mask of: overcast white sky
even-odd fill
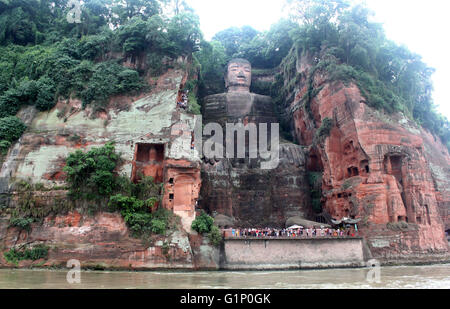
[[[366,0],[368,7],[375,11],[375,20],[383,23],[387,36],[398,43],[406,45],[410,50],[422,56],[425,63],[437,70],[433,78],[434,84],[434,99],[439,111],[450,119],[450,86],[446,83],[450,75],[450,40],[447,33],[450,29],[450,19],[449,14],[450,0]],[[215,33],[233,26],[239,27],[249,25],[260,31],[268,30],[272,24],[278,21],[283,16],[282,7],[284,0],[187,0],[200,17],[201,27],[206,39],[210,40]]]

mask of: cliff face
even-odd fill
[[[43,260],[19,262],[19,267],[37,266],[42,267],[66,267],[67,262],[72,259],[79,260],[83,268],[130,269],[188,269],[207,268],[216,269],[218,265],[218,253],[199,236],[188,235],[184,230],[176,231],[167,236],[154,236],[150,239],[144,240],[131,237],[124,221],[120,214],[106,213],[98,213],[94,216],[83,215],[74,210],[66,215],[49,216],[45,218],[43,223],[34,223],[29,232],[15,228],[8,228],[8,219],[0,219],[0,225],[1,247],[6,248],[44,244],[49,247],[48,259]],[[0,260],[0,267],[14,267],[7,262],[2,253]],[[197,241],[190,241],[191,237]]]
[[[313,65],[307,56],[297,60],[296,71],[300,77],[290,96],[294,98],[286,103],[285,112],[290,118],[295,137],[302,145],[309,146],[308,165],[309,170],[323,171],[322,195],[322,203],[324,210],[337,220],[344,217],[362,219],[361,231],[368,239],[369,247],[379,256],[395,255],[430,252],[445,252],[449,249],[444,234],[445,225],[448,221],[449,185],[450,172],[449,168],[450,158],[448,151],[439,141],[400,114],[388,115],[369,107],[355,84],[347,84],[327,81],[327,76],[319,72],[315,73],[310,81],[308,77]],[[302,99],[307,92],[311,82],[317,93],[306,105]],[[331,130],[322,139],[318,137],[327,121],[332,123]],[[379,237],[386,237],[383,242],[379,243]]]
[[[178,90],[186,83],[187,74],[182,70],[170,70],[155,81],[151,81],[153,90],[135,97],[123,96],[113,97],[105,108],[94,110],[89,107],[83,110],[79,100],[60,101],[54,109],[47,113],[36,113],[28,109],[18,115],[28,119],[29,128],[8,154],[3,165],[0,176],[5,184],[14,179],[28,179],[34,183],[41,183],[49,187],[64,185],[65,176],[62,170],[68,155],[78,149],[85,150],[101,146],[110,141],[114,141],[117,151],[124,161],[118,173],[134,179],[141,173],[147,176],[152,176],[158,182],[165,184],[165,196],[163,206],[172,210],[183,218],[183,224],[188,231],[194,217],[194,206],[200,190],[200,158],[198,152],[190,147],[193,141],[193,132],[199,118],[193,115],[181,112],[177,107]],[[153,149],[157,157],[152,161],[149,154]],[[4,191],[9,190],[6,184]]]
[[[129,268],[136,269],[177,268],[190,269],[219,267],[218,251],[190,229],[201,190],[201,207],[235,218],[235,226],[284,226],[290,217],[312,218],[311,189],[307,172],[323,173],[321,204],[325,212],[337,220],[346,217],[361,219],[359,227],[374,258],[394,259],[433,253],[448,253],[448,244],[443,232],[449,228],[450,186],[450,157],[446,148],[430,134],[400,114],[388,115],[369,107],[356,85],[327,81],[326,76],[317,71],[311,82],[308,78],[314,62],[306,57],[299,57],[295,67],[295,80],[284,71],[285,87],[290,88],[284,107],[284,121],[291,124],[292,134],[301,146],[281,141],[280,164],[275,170],[261,170],[256,162],[230,159],[202,161],[197,150],[193,148],[195,127],[200,123],[200,119],[177,108],[177,102],[187,78],[185,70],[170,70],[157,80],[149,79],[153,91],[133,97],[121,96],[112,98],[106,108],[95,111],[89,108],[82,110],[80,100],[62,101],[49,113],[37,113],[33,107],[22,110],[18,115],[30,127],[6,156],[0,175],[1,194],[12,195],[0,203],[0,251],[23,245],[47,244],[50,248],[48,260],[33,262],[21,261],[20,265],[64,266],[69,259],[79,259],[84,267]],[[9,212],[4,207],[17,207],[21,195],[10,191],[13,179],[26,179],[51,187],[64,185],[63,163],[70,152],[103,145],[113,139],[115,143],[124,160],[119,172],[135,180],[140,172],[164,184],[163,206],[181,217],[182,227],[166,237],[154,236],[146,242],[131,237],[121,215],[101,212],[92,217],[71,208],[67,214],[46,216],[41,223],[33,223],[29,232],[9,226]],[[270,97],[247,93],[214,95],[205,99],[203,123],[266,123],[277,122]],[[43,207],[65,207],[65,191],[45,191],[33,193],[36,211]],[[305,105],[304,97],[312,85],[317,90],[315,96]],[[0,254],[0,266],[11,266]]]
[[[84,216],[75,211],[66,215],[52,216],[45,218],[43,224],[33,224],[30,233],[13,228],[7,229],[2,236],[2,242],[5,247],[19,246],[26,243],[32,245],[43,243],[50,247],[48,258],[42,266],[57,266],[66,267],[67,260],[74,259],[81,261],[83,267],[96,267],[101,266],[109,268],[163,268],[167,267],[174,268],[193,268],[192,252],[186,233],[176,233],[169,239],[162,237],[154,240],[153,244],[145,245],[142,240],[130,237],[125,223],[120,214],[100,213],[93,217]],[[36,265],[43,262],[23,261],[19,266]],[[4,259],[3,254],[0,258],[1,266],[10,266]],[[4,227],[8,222],[1,222]]]
[[[200,122],[200,118],[177,107],[177,101],[188,77],[186,69],[169,69],[159,78],[147,78],[152,91],[134,96],[117,96],[110,99],[108,105],[101,109],[83,108],[80,100],[74,99],[59,102],[49,113],[37,113],[34,108],[26,108],[17,115],[27,123],[28,129],[18,142],[12,147],[5,158],[1,172],[1,194],[4,203],[0,206],[0,266],[9,266],[2,254],[14,246],[44,244],[50,247],[49,257],[43,266],[62,265],[70,259],[79,259],[84,267],[99,265],[108,268],[183,268],[188,269],[217,267],[214,258],[215,250],[203,241],[202,237],[191,231],[191,224],[195,217],[195,207],[201,187],[200,169],[201,159],[197,150],[193,148],[195,126]],[[146,242],[130,237],[128,229],[120,214],[99,213],[94,216],[88,215],[82,204],[67,202],[66,191],[56,191],[55,187],[65,186],[65,174],[63,170],[67,156],[77,150],[87,151],[93,147],[100,147],[113,140],[117,151],[121,155],[122,163],[117,172],[135,181],[139,175],[151,176],[164,186],[163,207],[170,210],[182,219],[177,231],[165,237],[153,236]],[[15,209],[25,203],[24,196],[32,202],[33,213],[54,213],[59,215],[41,216],[43,223],[32,223],[30,233],[9,225],[9,218]],[[13,183],[20,178],[46,188],[39,192],[18,192]],[[23,260],[22,266],[30,263]]]

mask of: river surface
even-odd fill
[[[450,264],[445,265],[417,266],[383,267],[379,268],[379,283],[369,282],[366,278],[377,279],[376,272],[369,273],[370,269],[338,269],[316,270],[285,271],[249,272],[120,272],[98,271],[80,271],[80,284],[69,284],[67,280],[68,271],[60,270],[36,270],[0,269],[0,289],[108,289],[112,288],[119,289],[239,289],[323,289],[371,289],[376,288],[399,289],[425,289],[429,288],[450,289]]]

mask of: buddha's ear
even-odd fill
[[[224,77],[225,85],[225,89],[228,89],[229,84],[227,72],[225,72]]]

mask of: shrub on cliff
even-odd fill
[[[213,225],[210,232],[208,234],[208,238],[212,245],[216,247],[220,246],[221,243],[223,239],[220,229],[217,226]]]
[[[189,99],[189,113],[196,115],[201,115],[201,107],[196,98],[195,94],[191,93],[190,92],[188,97]]]
[[[120,159],[119,155],[115,153],[115,148],[113,143],[108,143],[100,148],[95,148],[85,153],[79,150],[74,153],[70,154],[66,161],[66,165],[63,170],[67,173],[67,182],[70,188],[70,194],[74,197],[81,197],[90,200],[110,196],[116,187],[116,176],[114,171],[118,164]]]
[[[151,223],[151,231],[156,234],[164,235],[166,231],[167,225],[168,224],[164,221],[160,219],[153,219]]]
[[[18,140],[26,129],[26,125],[18,118],[14,116],[8,116],[10,117],[0,118],[0,150],[3,154],[8,150],[12,143]]]
[[[202,211],[200,215],[196,217],[191,226],[192,229],[196,231],[200,234],[207,234],[207,236],[212,245],[218,247],[222,241],[222,236],[219,228],[214,225],[214,219],[203,211]]]
[[[55,93],[56,89],[54,81],[48,77],[44,76],[39,79],[37,83],[37,86],[39,90],[36,98],[35,105],[38,110],[43,111],[47,111],[51,109],[55,106],[56,102],[55,97]]]
[[[4,92],[0,97],[0,117],[6,117],[14,115],[16,115],[20,108],[22,103],[21,104],[21,99],[17,89],[13,88],[11,88]]]
[[[100,63],[94,66],[92,70],[92,76],[89,80],[85,89],[81,93],[80,95],[83,101],[83,105],[85,106],[94,102],[98,105],[104,105],[107,101],[109,97],[122,93],[125,93],[142,89],[144,85],[137,72],[133,70],[125,68],[115,61],[109,61]]]
[[[21,229],[29,232],[31,227],[31,223],[35,220],[32,218],[14,217],[10,219],[10,224],[8,224],[12,227],[17,227]]]
[[[43,76],[38,81],[30,80],[27,78],[23,79],[16,87],[12,87],[5,92],[0,98],[0,116],[6,117],[7,116],[12,116],[16,115],[20,108],[25,105],[34,105],[41,111],[45,111],[50,109],[56,104],[55,95],[55,85],[52,79],[47,76]]]
[[[214,223],[214,219],[208,215],[203,211],[202,211],[201,215],[196,218],[193,222],[191,228],[201,234],[208,233],[210,233]]]
[[[333,122],[332,120],[328,118],[324,118],[322,122],[322,123],[321,127],[317,130],[314,141],[317,143],[322,143],[326,138],[330,136],[332,128],[333,128]]]
[[[171,214],[165,209],[159,209],[153,213],[150,212],[158,201],[160,198],[154,197],[144,201],[135,197],[125,196],[119,193],[118,195],[112,196],[108,204],[111,210],[119,211],[133,234],[133,236],[137,237],[154,233],[157,234],[164,235],[169,225]]]
[[[23,250],[18,250],[14,248],[10,249],[9,251],[4,253],[5,260],[9,263],[17,265],[19,261],[26,260],[32,260],[34,261],[47,258],[48,254],[49,247],[41,244],[29,249],[27,248]]]
[[[1,140],[0,143],[0,153],[4,155],[6,155],[8,151],[11,146],[11,143],[7,141],[3,140]]]

